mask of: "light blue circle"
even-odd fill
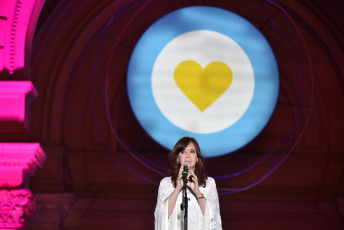
[[[153,139],[166,148],[171,150],[180,138],[186,136],[194,137],[199,143],[205,157],[217,157],[235,151],[249,143],[261,132],[268,122],[276,105],[279,89],[279,76],[277,63],[271,47],[259,30],[248,21],[235,13],[220,8],[207,6],[193,6],[176,10],[164,16],[156,21],[146,30],[137,43],[131,56],[128,68],[127,85],[129,100],[134,113],[142,127]],[[155,61],[162,49],[172,40],[182,34],[197,30],[209,30],[224,34],[236,42],[246,53],[252,65],[255,83],[253,98],[245,114],[233,125],[221,131],[207,134],[201,134],[187,131],[176,126],[168,120],[158,108],[152,93],[152,72]]]

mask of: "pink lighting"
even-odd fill
[[[0,143],[0,187],[12,187],[19,186],[27,180],[29,176],[33,175],[37,168],[41,167],[46,157],[45,154],[41,148],[39,143]]]
[[[19,189],[15,190],[0,190],[0,229],[23,229],[27,223],[27,220],[32,216],[34,209],[34,204],[35,200],[30,191],[26,189]]]
[[[15,1],[11,0],[0,0],[0,32],[1,30],[0,39],[0,71],[7,69],[11,75],[17,69],[22,69],[26,63],[25,58],[27,52],[26,47],[30,47],[33,35],[34,28],[42,6],[45,1],[27,0],[19,0]]]
[[[28,122],[29,118],[26,113],[27,113],[27,108],[30,104],[33,99],[37,97],[37,92],[34,87],[30,81],[0,81],[0,133],[17,132],[21,132],[27,129]]]

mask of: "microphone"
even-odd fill
[[[182,176],[183,174],[183,179],[186,179],[188,176],[188,164],[183,164],[183,169]]]

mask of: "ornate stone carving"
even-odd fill
[[[45,1],[33,0],[16,0],[10,1],[1,1],[0,14],[0,33],[2,38],[0,40],[0,71],[6,69],[11,74],[13,74],[15,70],[22,69],[24,66],[25,62],[30,63],[25,60],[26,55],[29,59],[31,48],[30,47],[34,33],[34,29],[42,7]]]
[[[30,191],[27,189],[8,190],[4,189],[5,190],[0,190],[0,229],[7,228],[21,228],[21,229],[27,225],[27,221],[32,215],[35,208],[35,199]]]

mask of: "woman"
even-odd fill
[[[178,230],[184,229],[184,211],[181,210],[180,205],[183,199],[183,188],[184,184],[182,176],[183,169],[183,165],[187,164],[189,169],[187,187],[187,197],[189,198],[188,207],[188,230],[222,230],[218,196],[214,179],[205,175],[204,168],[204,160],[197,142],[194,138],[184,137],[179,140],[174,147],[173,151],[169,155],[169,159],[172,166],[170,173],[171,176],[163,178],[159,186],[157,202],[154,214],[155,218],[155,230]]]

